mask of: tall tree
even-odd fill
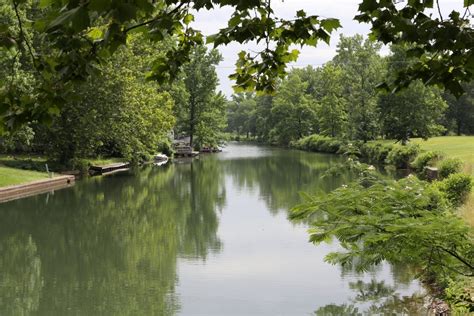
[[[343,81],[344,78],[342,68],[331,63],[329,63],[315,72],[317,80],[315,86],[314,93],[318,101],[317,114],[320,132],[323,135],[334,137],[344,137],[347,133],[347,102],[343,95],[344,90]]]
[[[287,79],[282,82],[275,96],[272,109],[272,113],[274,122],[274,127],[271,131],[271,141],[279,144],[288,145],[290,142],[308,135],[316,131],[317,124],[316,117],[316,104],[310,95],[306,94],[308,84],[302,80],[297,72],[291,72]]]
[[[356,35],[352,37],[345,37],[341,35],[337,50],[337,54],[333,60],[334,64],[342,69],[344,74],[344,97],[347,101],[347,108],[349,128],[348,129],[348,137],[351,139],[359,139],[365,141],[377,138],[379,129],[377,108],[378,92],[376,86],[382,82],[384,78],[384,63],[382,58],[379,54],[381,45],[364,38],[360,35]]]
[[[184,78],[183,80],[185,97],[180,99],[183,101],[178,103],[175,111],[177,119],[177,129],[178,133],[184,133],[190,137],[190,145],[193,147],[196,134],[199,133],[200,137],[198,146],[202,145],[206,140],[205,134],[222,129],[222,124],[211,124],[211,119],[215,120],[219,116],[224,117],[225,111],[222,111],[225,101],[222,96],[217,96],[216,91],[218,80],[215,67],[222,59],[222,56],[215,50],[208,51],[205,46],[200,45],[195,47],[192,52],[190,62],[184,65],[182,73]]]
[[[410,137],[420,137],[425,139],[440,134],[444,129],[440,123],[444,112],[447,106],[441,95],[441,90],[438,88],[425,86],[421,81],[413,81],[407,88],[397,92],[392,93],[388,93],[381,97],[379,103],[380,119],[382,126],[383,133],[386,137],[396,139],[404,143],[408,141]],[[406,67],[413,62],[413,58],[407,57],[407,45],[395,45],[391,47],[392,54],[388,59],[388,80],[394,80],[394,75],[399,68]]]
[[[43,143],[43,149],[48,155],[66,165],[75,158],[83,158],[94,157],[98,155],[111,156],[119,156],[138,161],[156,152],[158,143],[166,141],[175,121],[172,115],[173,101],[169,93],[165,91],[159,92],[159,86],[153,82],[146,82],[142,75],[149,59],[153,57],[155,51],[160,49],[161,45],[145,43],[140,36],[129,37],[131,50],[121,48],[107,63],[102,65],[97,75],[90,76],[87,81],[76,87],[74,97],[65,104],[59,116],[54,119],[50,128],[40,128],[37,141]]]
[[[412,83],[407,88],[396,93],[387,94],[381,97],[380,102],[380,116],[383,133],[387,138],[399,140],[404,144],[412,137],[420,137],[424,139],[441,134],[445,128],[440,124],[443,113],[447,107],[446,103],[441,96],[440,90],[433,87],[426,87],[420,80]]]
[[[263,142],[268,142],[270,137],[270,132],[273,126],[273,119],[271,110],[273,106],[274,95],[269,95],[256,96],[256,101],[257,105],[255,113],[255,133],[258,139]]]
[[[228,116],[228,131],[236,133],[239,138],[241,134],[245,134],[248,139],[251,135],[255,136],[256,128],[256,112],[257,102],[254,94],[250,93],[241,93],[232,95],[232,100],[228,104],[227,110]]]

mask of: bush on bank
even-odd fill
[[[442,180],[448,177],[452,174],[454,174],[460,172],[462,168],[463,163],[460,159],[454,158],[449,158],[440,162],[438,166],[439,176]]]
[[[428,167],[433,167],[436,163],[437,162],[443,158],[443,153],[435,151],[426,151],[428,152],[423,152],[418,155],[411,163],[411,168],[415,169],[414,170],[421,179],[425,179],[427,178],[426,169]]]
[[[408,168],[410,163],[420,152],[420,147],[417,145],[407,145],[403,146],[398,144],[370,143],[350,142],[345,140],[341,140],[321,135],[315,134],[303,138],[290,144],[292,147],[303,150],[315,152],[344,154],[348,150],[352,150],[351,154],[354,154],[361,159],[372,163],[383,164],[391,164],[398,168]]]

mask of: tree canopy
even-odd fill
[[[190,53],[195,45],[211,42],[216,47],[233,42],[246,43],[253,41],[262,44],[262,49],[255,53],[240,52],[233,76],[236,90],[253,89],[270,92],[274,91],[276,82],[285,75],[287,65],[298,57],[298,50],[292,48],[296,45],[317,45],[320,41],[329,42],[331,33],[341,25],[337,19],[305,14],[304,10],[297,11],[295,19],[285,20],[276,15],[269,0],[209,0],[189,1],[167,0],[154,1],[140,0],[126,2],[115,0],[71,1],[61,0],[9,0],[8,9],[3,8],[7,17],[0,27],[0,52],[13,62],[11,74],[16,71],[15,66],[17,58],[29,59],[32,76],[36,78],[31,91],[25,92],[20,84],[13,80],[3,81],[0,96],[0,114],[2,118],[2,127],[15,127],[34,119],[45,120],[58,111],[75,81],[84,79],[98,69],[96,65],[107,59],[122,45],[126,45],[128,36],[133,33],[142,33],[148,40],[156,42],[170,40],[174,43],[169,49],[151,62],[146,78],[166,82],[176,76],[180,67],[190,60]],[[426,14],[427,10],[435,6],[434,1],[410,1],[396,5],[390,0],[362,0],[356,20],[371,23],[372,37],[386,44],[413,43],[410,54],[417,57],[417,62],[401,70],[393,85],[398,88],[406,86],[415,79],[421,79],[424,83],[443,85],[455,95],[460,95],[463,91],[461,83],[471,80],[474,71],[473,36],[468,13],[473,0],[464,0],[465,12],[453,12],[447,17]],[[220,7],[231,7],[234,11],[226,27],[205,39],[202,32],[192,27],[193,12],[216,9]]]

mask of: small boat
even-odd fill
[[[157,166],[159,166],[163,165],[167,163],[169,159],[166,155],[162,154],[156,154],[153,160],[154,160],[153,164]]]

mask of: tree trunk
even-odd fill
[[[190,102],[190,120],[189,127],[190,147],[193,148],[194,131],[195,127],[195,102],[194,97],[191,97]]]

